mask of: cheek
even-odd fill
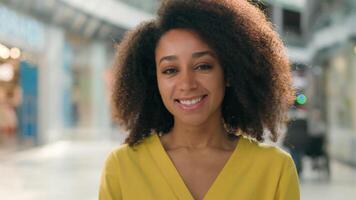
[[[170,100],[171,94],[172,89],[171,88],[168,81],[166,81],[158,79],[157,81],[158,85],[159,92],[162,99],[163,103],[167,106],[168,101]]]
[[[215,79],[210,81],[211,87],[215,94],[216,98],[217,98],[222,101],[223,98],[225,93],[225,85],[224,80],[222,75],[219,75],[217,79],[216,77]]]
[[[174,101],[172,99],[173,93],[173,89],[169,82],[168,84],[167,81],[158,81],[158,87],[162,102],[166,109],[173,115],[173,105]]]
[[[224,97],[225,89],[224,84],[218,83],[216,85],[215,84],[213,89],[215,94],[215,98],[220,101],[222,101],[223,97]]]

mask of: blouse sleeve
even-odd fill
[[[294,163],[290,156],[288,156],[284,163],[283,170],[280,179],[278,189],[277,188],[276,200],[300,200],[300,196],[299,183],[298,177]]]
[[[102,172],[100,185],[99,190],[99,200],[121,200],[122,198],[120,183],[119,178],[119,172],[118,174],[119,169],[118,160],[115,154],[111,153],[106,160],[104,168]]]

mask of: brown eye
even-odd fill
[[[174,68],[166,68],[168,69],[164,69],[162,72],[163,74],[170,75],[175,73],[178,71]]]
[[[210,70],[212,67],[212,65],[206,64],[202,64],[197,66],[193,69],[198,70],[204,70],[202,71],[206,70]]]

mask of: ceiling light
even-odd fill
[[[3,59],[8,59],[10,57],[10,53],[9,49],[5,46],[1,44],[0,45],[0,57]]]
[[[15,48],[11,48],[10,51],[10,57],[13,59],[17,59],[21,56],[21,52],[19,48],[13,47]]]
[[[0,65],[0,81],[11,81],[14,77],[14,70],[12,65],[8,63],[3,63],[5,64]]]

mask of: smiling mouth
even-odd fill
[[[207,95],[204,95],[202,96],[189,99],[176,99],[175,101],[182,105],[186,106],[190,107],[188,106],[193,106],[200,103]]]

